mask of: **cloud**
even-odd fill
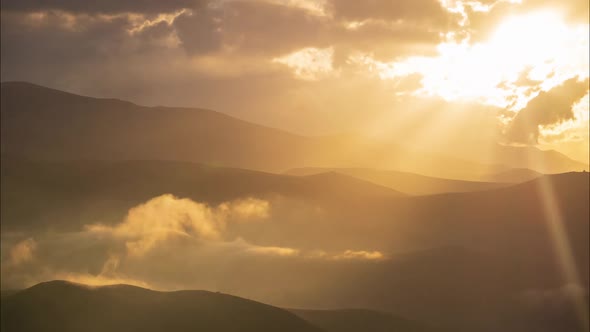
[[[168,194],[151,199],[147,202],[129,210],[127,216],[123,222],[115,226],[97,225],[87,225],[88,232],[101,235],[107,234],[124,240],[129,256],[141,256],[165,242],[180,237],[188,237],[196,240],[215,241],[220,240],[228,219],[238,220],[265,218],[269,216],[269,203],[251,198],[234,202],[226,202],[215,208],[187,199],[181,199]]]
[[[262,279],[251,281],[260,288],[269,286],[263,282],[266,275],[274,273],[278,265],[288,269],[306,268],[327,262],[331,264],[355,264],[364,261],[378,261],[386,258],[380,251],[362,250],[343,250],[303,249],[285,245],[285,240],[266,241],[257,244],[248,234],[248,230],[258,232],[273,232],[269,227],[260,228],[258,223],[263,222],[269,226],[277,222],[271,202],[250,197],[226,202],[214,206],[167,194],[155,197],[130,209],[127,214],[118,224],[91,224],[76,232],[52,233],[36,233],[34,238],[26,238],[24,234],[3,234],[2,245],[1,288],[16,288],[27,287],[43,281],[59,279],[92,285],[101,285],[122,283],[166,290],[193,288],[198,289],[218,290],[225,285],[237,285],[238,291],[244,292],[248,285],[237,283],[240,275],[229,271],[245,271]],[[290,221],[282,219],[279,226],[283,227]],[[301,206],[294,206],[293,209],[301,210]],[[310,217],[304,213],[301,218]]]
[[[334,71],[333,64],[334,48],[330,47],[325,49],[310,48],[306,48],[285,56],[273,59],[273,62],[283,64],[292,69],[296,78],[314,81],[319,79],[324,76],[331,75]]]
[[[233,201],[229,203],[223,203],[218,208],[228,215],[235,218],[233,219],[238,222],[245,221],[262,220],[270,217],[270,210],[271,206],[269,201],[252,198],[246,198]]]
[[[6,264],[10,266],[16,266],[32,261],[34,257],[34,253],[37,247],[36,241],[32,238],[28,238],[15,244],[10,250],[8,260]]]
[[[8,10],[11,11],[37,11],[52,10],[67,11],[79,13],[152,13],[172,12],[184,8],[191,8],[206,3],[206,1],[198,0],[168,0],[164,1],[158,0],[113,0],[91,1],[67,0],[50,0],[46,1],[24,0],[3,0],[1,5],[2,11]]]
[[[267,255],[288,256],[295,256],[299,254],[299,250],[290,248],[278,247],[269,247],[255,246],[247,249],[250,252],[257,254]]]
[[[336,17],[352,20],[360,21],[370,19],[377,19],[393,21],[399,20],[416,21],[424,21],[433,25],[446,26],[451,22],[453,14],[444,9],[440,1],[434,0],[401,0],[397,1],[381,0],[362,1],[352,0],[330,0],[328,6]]]
[[[512,142],[530,144],[534,144],[538,143],[540,131],[539,126],[544,126],[557,124],[574,118],[573,105],[588,93],[588,78],[581,82],[576,76],[565,81],[560,85],[548,91],[541,91],[537,96],[530,100],[524,109],[520,110],[509,126],[506,136]]]
[[[335,259],[352,259],[375,260],[380,260],[385,258],[385,257],[381,252],[377,251],[363,251],[347,250],[342,253],[334,256],[332,257]]]

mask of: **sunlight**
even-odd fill
[[[448,101],[473,101],[509,109],[515,111],[524,107],[529,100],[534,97],[539,88],[546,91],[559,84],[564,80],[573,76],[588,77],[589,66],[587,61],[589,44],[588,25],[567,25],[557,13],[547,11],[507,18],[496,30],[492,37],[486,42],[471,44],[468,40],[443,42],[438,47],[437,57],[412,56],[397,62],[378,62],[366,54],[362,61],[377,69],[382,79],[391,79],[418,73],[423,76],[421,89],[415,92],[416,95],[441,97]]]
[[[552,184],[549,178],[543,176],[539,181],[539,194],[541,195],[548,232],[553,245],[556,257],[560,266],[564,280],[566,284],[579,285],[584,285],[580,276],[564,224],[564,222]],[[587,330],[589,326],[588,305],[583,296],[578,294],[574,294],[573,298],[576,312],[579,320],[583,327]],[[544,162],[541,160],[534,160],[534,162]],[[529,154],[529,158],[533,157]]]
[[[332,74],[334,70],[333,65],[334,48],[332,47],[322,49],[309,47],[311,48],[305,48],[285,56],[273,59],[272,62],[283,64],[292,69],[295,77],[299,79],[314,81]]]

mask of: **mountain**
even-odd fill
[[[517,168],[506,171],[489,175],[485,177],[488,181],[492,182],[505,183],[520,183],[532,180],[539,177],[544,174],[529,169],[523,168]]]
[[[2,165],[2,259],[10,259],[9,236],[20,238],[34,237],[39,245],[34,261],[18,266],[12,271],[3,268],[2,282],[19,273],[26,277],[40,275],[52,267],[99,274],[113,244],[98,237],[78,237],[86,225],[98,222],[111,225],[121,223],[129,209],[155,196],[168,193],[212,204],[248,196],[268,199],[272,208],[269,220],[225,225],[229,242],[239,238],[252,245],[296,248],[301,256],[223,256],[219,259],[201,261],[199,247],[187,246],[183,240],[178,248],[157,250],[143,261],[120,262],[125,275],[152,284],[173,278],[177,285],[205,284],[228,293],[286,308],[364,308],[397,314],[412,321],[455,331],[553,331],[538,328],[539,317],[551,318],[553,326],[575,326],[570,306],[570,280],[563,278],[563,256],[577,271],[581,291],[586,291],[589,278],[589,173],[569,173],[543,176],[528,182],[492,190],[407,197],[389,189],[341,175],[326,173],[308,177],[298,177],[174,162],[133,161],[121,162],[31,162],[4,158]],[[379,259],[329,257],[348,250],[383,253]],[[305,256],[323,250],[327,257]]]
[[[254,124],[213,111],[200,109],[161,107],[146,107],[115,99],[101,99],[81,96],[22,82],[2,82],[1,87],[1,149],[3,153],[23,155],[34,159],[51,160],[168,160],[197,162],[228,167],[234,167],[276,172],[302,167],[374,168],[407,171],[436,177],[477,180],[483,175],[509,169],[514,158],[494,160],[492,165],[476,161],[470,161],[438,154],[412,151],[395,144],[380,142],[358,137],[339,136],[319,137],[306,137]],[[539,152],[547,160],[544,172],[551,173],[567,170],[580,170],[583,166],[555,152]],[[556,157],[560,162],[553,162]]]
[[[93,287],[62,281],[52,281],[39,284],[4,298],[1,309],[2,315],[1,330],[6,332],[47,331],[77,332],[82,331],[119,331],[123,332],[136,331],[215,331],[226,332],[235,331],[246,332],[275,331],[308,332],[318,332],[322,331],[304,320],[285,310],[260,303],[224,294],[200,291],[159,292],[132,286],[124,285]]]
[[[85,97],[22,82],[8,82],[1,85],[2,149],[4,153],[25,155],[32,158],[49,160],[86,159],[121,160],[146,159],[206,162],[212,164],[236,166],[253,169],[279,169],[302,157],[302,151],[308,143],[307,138],[236,119],[217,112],[201,109],[154,107],[144,107],[120,100]]]
[[[179,162],[149,161],[99,162],[95,161],[41,162],[5,159],[1,165],[1,215],[3,231],[53,228],[75,230],[87,224],[99,222],[119,223],[131,208],[163,194],[169,194],[212,205],[248,197],[268,200],[273,206],[273,218],[282,222],[240,225],[240,235],[256,243],[276,243],[296,247],[306,246],[310,249],[345,250],[352,248],[370,248],[387,252],[405,251],[454,243],[489,248],[497,247],[497,239],[502,239],[503,245],[493,250],[521,250],[527,246],[545,251],[552,247],[547,238],[546,215],[544,208],[549,198],[560,210],[564,225],[581,252],[585,249],[584,236],[588,227],[588,173],[570,173],[546,176],[527,182],[503,188],[474,192],[452,193],[423,196],[406,196],[388,188],[344,175],[329,173],[300,177]]]
[[[288,309],[293,313],[303,319],[321,328],[327,332],[391,332],[395,331],[412,332],[429,332],[440,331],[422,325],[418,323],[387,313],[369,310],[359,309],[321,310]]]
[[[401,192],[412,195],[425,195],[455,192],[467,192],[493,189],[502,187],[507,185],[502,183],[482,182],[454,180],[431,177],[405,172],[372,169],[350,168],[300,168],[288,170],[285,174],[301,176],[306,176],[330,171],[343,174],[388,187]]]
[[[492,155],[495,160],[502,160],[505,164],[510,165],[515,168],[527,168],[542,173],[562,173],[570,171],[581,171],[588,170],[588,164],[573,160],[565,155],[554,150],[542,150],[535,147],[524,147],[500,145],[495,146]]]
[[[392,189],[344,175],[330,172],[303,177],[289,176],[241,169],[217,167],[185,162],[159,161],[96,161],[40,162],[4,157],[1,166],[1,213],[4,229],[15,227],[26,227],[31,223],[44,223],[53,227],[71,227],[74,220],[79,220],[73,224],[78,226],[84,216],[105,216],[105,210],[110,214],[122,216],[131,207],[157,196],[168,193],[215,205],[223,202],[246,197],[269,198],[280,196],[317,202],[366,201],[381,201],[404,195]]]

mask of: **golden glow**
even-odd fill
[[[265,0],[271,3],[305,10],[311,14],[319,16],[326,16],[327,14],[326,8],[327,2],[326,0]]]
[[[134,22],[134,26],[130,29],[128,31],[131,35],[142,31],[147,28],[154,26],[160,23],[165,22],[169,25],[173,24],[174,20],[181,15],[185,13],[191,14],[189,10],[183,9],[173,13],[168,13],[160,14],[153,19],[147,19],[144,15],[132,14],[129,15],[129,19]]]
[[[36,241],[32,238],[28,238],[14,245],[10,250],[10,255],[7,264],[11,266],[16,266],[28,262],[32,260],[34,256],[34,252],[37,246]]]
[[[394,86],[410,75],[420,75],[419,89],[392,92],[398,95],[410,95],[422,98],[441,98],[452,103],[474,103],[493,106],[515,112],[524,108],[528,102],[542,91],[548,91],[570,78],[577,77],[581,80],[588,78],[590,69],[588,61],[590,44],[587,24],[568,25],[557,12],[543,11],[524,15],[508,17],[499,25],[488,40],[478,43],[472,43],[467,39],[455,42],[453,33],[437,47],[437,56],[412,56],[391,62],[378,61],[369,53],[357,53],[349,57],[348,62],[385,81],[391,81]],[[558,149],[580,160],[588,162],[588,103],[586,97],[574,105],[574,119],[540,128],[540,141],[544,146]],[[506,126],[512,121],[512,117],[502,113],[498,118],[499,124]],[[462,117],[455,112],[454,122],[460,121]],[[432,128],[428,128],[428,135],[432,137]]]
[[[376,61],[368,55],[357,56],[356,61],[372,65],[382,79],[392,79],[417,73],[423,76],[421,89],[414,94],[426,96],[438,96],[450,101],[476,101],[486,104],[517,110],[522,108],[535,94],[530,92],[528,86],[519,84],[519,78],[537,82],[542,90],[548,90],[573,76],[588,77],[588,50],[589,44],[588,25],[568,25],[554,12],[539,12],[536,13],[508,18],[498,27],[492,37],[487,41],[482,43],[470,44],[468,40],[444,42],[438,46],[438,55],[434,57],[412,56],[401,61],[388,63]],[[516,103],[510,100],[516,96]]]
[[[554,251],[561,269],[563,277],[567,285],[583,286],[571,247],[571,245],[564,224],[564,220],[562,216],[552,184],[547,176],[539,179],[539,186],[538,190],[542,200],[542,206],[544,210],[546,226],[552,241]],[[589,326],[589,310],[588,305],[583,295],[577,293],[573,293],[574,306],[580,322],[584,330],[588,330]],[[533,160],[531,162],[542,163],[542,160]]]
[[[333,62],[334,48],[330,47],[325,49],[313,48],[305,48],[285,56],[273,59],[273,62],[285,65],[292,69],[295,77],[299,79],[313,81],[334,74]]]

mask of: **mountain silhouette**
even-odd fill
[[[101,99],[81,96],[22,82],[2,82],[1,87],[1,111],[2,153],[19,154],[37,159],[52,160],[76,160],[80,159],[107,160],[169,160],[197,162],[225,166],[278,172],[297,167],[353,167],[404,170],[433,176],[463,179],[479,179],[482,175],[507,170],[512,167],[523,167],[522,153],[499,153],[494,166],[435,154],[410,151],[394,144],[377,142],[360,138],[338,136],[320,137],[306,137],[254,124],[213,111],[200,109],[161,107],[146,107],[115,99]],[[529,165],[547,165],[540,171],[548,173],[587,169],[587,165],[572,160],[556,152],[531,150],[535,153],[535,160],[540,158],[546,162]]]
[[[286,310],[229,295],[204,291],[191,291],[159,292],[128,285],[121,285],[94,287],[63,281],[53,281],[42,283],[3,298],[1,330],[8,332],[43,331],[89,331],[119,331],[123,332],[138,331],[218,331],[223,332],[236,331],[266,331],[321,332],[321,330]]]
[[[328,332],[390,332],[394,331],[413,332],[428,332],[443,331],[425,326],[421,324],[387,313],[363,309],[318,310],[294,309],[289,309],[291,312]]]

